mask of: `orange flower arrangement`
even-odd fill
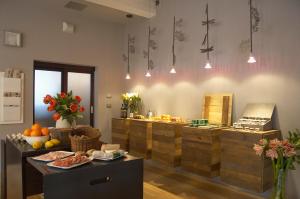
[[[57,94],[56,96],[46,95],[43,100],[44,103],[49,105],[46,109],[50,112],[55,111],[55,112],[52,117],[55,121],[59,120],[62,116],[62,119],[66,119],[71,124],[78,118],[82,118],[82,117],[81,113],[85,110],[83,106],[79,105],[82,100],[80,96],[73,96],[72,91],[71,91],[67,93],[62,92]]]

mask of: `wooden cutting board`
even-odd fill
[[[206,94],[204,97],[203,101],[202,116],[204,119],[208,119],[209,124],[213,125],[224,126],[231,126],[232,118],[232,100],[233,94],[231,93],[219,93],[217,94]]]

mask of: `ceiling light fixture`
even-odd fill
[[[206,62],[208,63],[206,63],[204,68],[207,69],[211,69],[212,67],[209,61]]]
[[[147,71],[146,75],[144,76],[148,77],[151,77],[151,75],[150,71]]]
[[[170,70],[171,75],[172,74],[176,74],[176,71],[174,67]]]
[[[248,63],[253,64],[251,63],[256,63],[256,59],[255,58],[252,54],[253,53],[251,53],[248,60]]]
[[[129,18],[133,18],[133,15],[131,14],[126,14],[126,17]]]
[[[250,12],[250,55],[248,61],[249,64],[256,63],[256,60],[253,54],[253,22],[252,24],[253,15],[252,0],[250,0],[249,4]]]
[[[126,80],[130,80],[131,78],[129,73],[127,73],[125,78]]]
[[[148,36],[147,51],[147,72],[145,76],[147,77],[151,77],[150,68],[150,40],[151,28],[149,25],[148,30]]]
[[[173,32],[172,47],[172,64],[170,72],[170,74],[176,74],[175,65],[176,61],[175,48],[175,33],[176,29],[175,31],[176,19],[174,15],[173,28]]]
[[[128,43],[127,41],[128,46],[128,50],[127,65],[127,73],[125,78],[126,80],[130,80],[131,79],[130,74],[130,58],[129,60],[130,56],[130,36],[128,33]]]
[[[123,54],[123,60],[127,62],[127,73],[125,77],[126,80],[127,78],[127,80],[131,79],[130,74],[130,54],[133,53],[131,54],[135,53],[135,48],[134,46],[135,38],[130,36],[130,34],[128,34],[127,49],[127,55]]]
[[[204,67],[206,69],[211,69],[212,67],[211,63],[210,62],[210,52],[214,50],[213,47],[214,46],[210,46],[209,41],[209,27],[210,25],[215,23],[215,19],[213,19],[209,20],[208,8],[208,4],[206,4],[206,12],[205,10],[206,16],[206,20],[204,21],[202,21],[202,25],[205,26],[206,26],[206,34],[202,43],[202,45],[205,45],[206,43],[206,48],[202,49],[200,49],[201,51],[201,53],[206,53],[207,61]]]

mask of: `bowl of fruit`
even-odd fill
[[[48,141],[49,139],[49,132],[48,128],[42,128],[41,125],[37,124],[33,124],[31,128],[25,129],[24,133],[23,131],[23,136],[25,140],[26,140],[28,144],[33,145],[35,143],[40,142],[42,144]]]

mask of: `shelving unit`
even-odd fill
[[[4,76],[4,72],[0,72],[0,124],[8,124],[23,123],[24,105],[24,73],[21,74],[21,78],[8,78]],[[16,93],[19,95],[15,96],[7,96],[8,93]]]

